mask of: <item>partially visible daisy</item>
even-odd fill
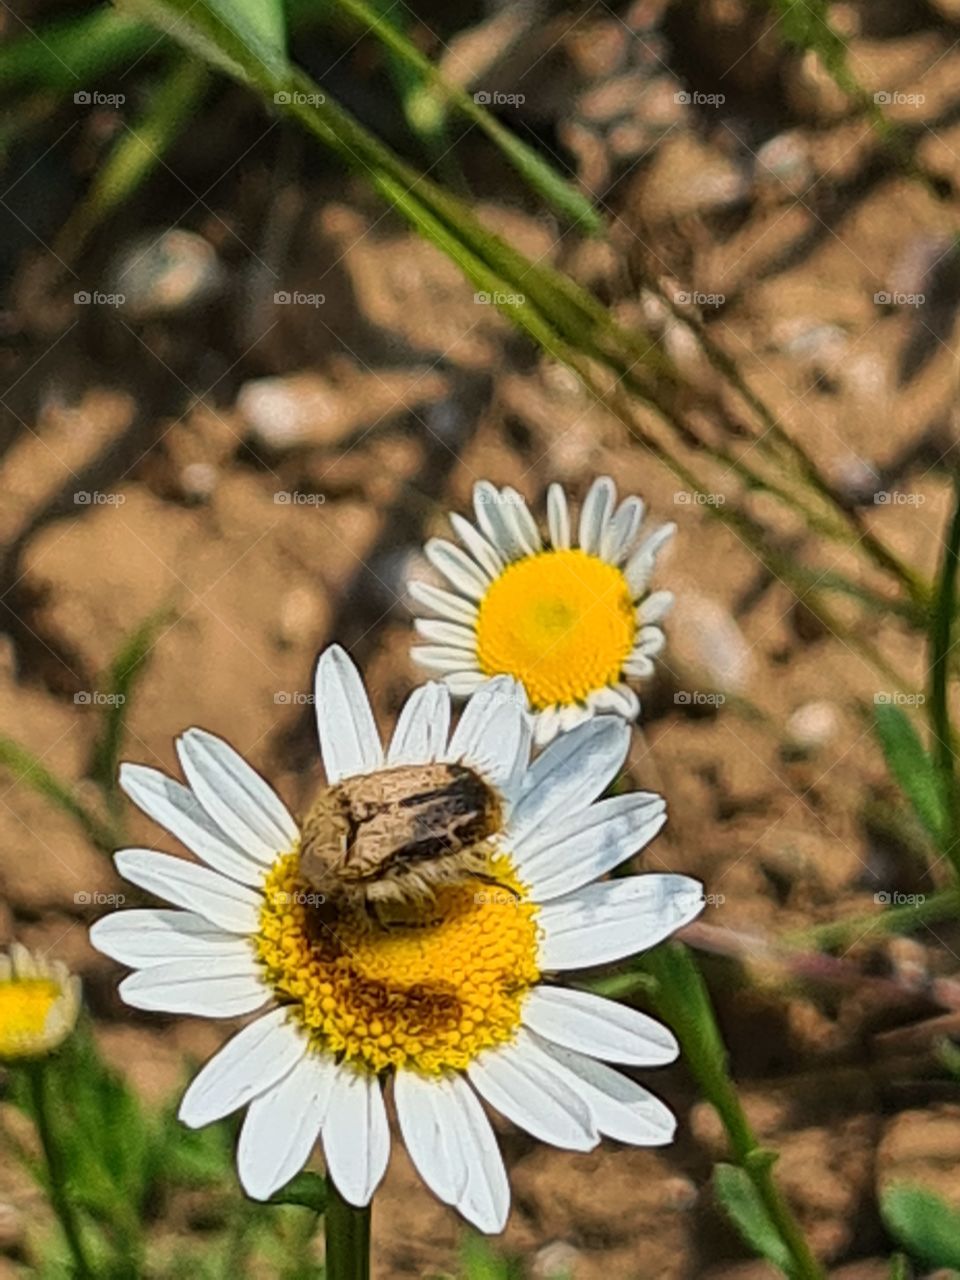
[[[500,800],[500,818],[488,847],[487,875],[443,885],[387,926],[361,907],[338,904],[333,918],[300,876],[299,827],[270,787],[221,739],[192,728],[177,743],[188,787],[144,765],[123,765],[120,781],[129,796],[208,865],[135,848],[115,855],[122,875],[177,907],[116,912],[95,924],[90,935],[98,949],[137,970],[120,984],[120,995],[135,1008],[222,1018],[259,1014],[207,1062],[185,1093],[179,1115],[188,1126],[202,1126],[247,1106],[237,1154],[239,1177],[250,1196],[265,1200],[304,1167],[319,1136],[329,1172],[346,1201],[367,1204],[385,1172],[391,1146],[384,1089],[390,1084],[400,1132],[426,1185],[484,1232],[502,1230],[510,1207],[507,1176],[482,1099],[534,1136],[560,1147],[589,1151],[606,1135],[641,1146],[668,1143],[674,1133],[674,1116],[655,1096],[599,1059],[646,1068],[669,1063],[679,1051],[670,1031],[646,1015],[592,994],[552,984],[543,975],[604,964],[656,944],[701,912],[702,886],[681,874],[648,874],[594,883],[650,841],[666,820],[662,798],[641,792],[596,800],[624,765],[630,730],[619,717],[601,717],[563,736],[530,764],[531,727],[521,691],[511,680],[493,680],[472,697],[450,736],[450,693],[442,684],[427,684],[412,694],[384,751],[360,676],[343,650],[332,646],[320,658],[315,686],[319,736],[328,783],[429,762],[458,762],[479,775]]]
[[[76,1024],[80,1008],[80,981],[64,964],[30,952],[20,944],[14,942],[6,955],[0,954],[0,1061],[45,1056],[58,1047],[70,1034]]]
[[[664,646],[664,634],[659,625],[674,601],[670,591],[648,593],[657,555],[677,528],[672,522],[642,533],[644,503],[632,495],[617,506],[616,486],[609,476],[593,482],[582,506],[576,538],[564,489],[554,482],[547,491],[547,544],[520,493],[482,481],[474,486],[475,525],[454,512],[449,518],[462,547],[443,539],[431,539],[424,548],[431,563],[446,579],[452,590],[411,581],[410,594],[438,617],[416,619],[417,632],[429,643],[412,649],[415,660],[442,678],[456,695],[469,695],[489,676],[510,675],[520,682],[536,715],[535,738],[540,745],[603,710],[633,720],[639,712],[639,698],[627,682],[653,674],[653,658]]]

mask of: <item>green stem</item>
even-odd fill
[[[787,935],[784,940],[788,946],[806,947],[811,946],[828,951],[849,945],[868,935],[906,932],[923,923],[956,918],[960,910],[960,893],[956,890],[945,890],[926,897],[923,902],[889,907],[884,910],[857,914],[838,921],[833,921]]]
[[[28,1069],[35,1122],[42,1148],[48,1174],[50,1199],[61,1226],[73,1259],[75,1275],[83,1280],[92,1280],[96,1273],[87,1256],[79,1222],[67,1189],[68,1173],[62,1149],[56,1135],[53,1119],[56,1107],[52,1105],[48,1064],[43,1059],[30,1064]]]
[[[706,985],[691,953],[683,944],[673,943],[656,948],[644,958],[644,967],[657,982],[655,1001],[660,1013],[678,1037],[685,1060],[702,1091],[717,1112],[726,1131],[734,1159],[749,1176],[791,1259],[791,1280],[825,1280],[823,1273],[773,1175],[776,1154],[760,1146],[747,1118],[727,1067],[727,1056]]]
[[[960,473],[954,476],[955,499],[953,514],[941,564],[937,585],[936,604],[931,617],[929,640],[930,662],[929,717],[934,738],[933,750],[939,776],[945,815],[943,850],[960,877],[960,799],[956,779],[956,747],[948,708],[948,678],[953,622],[956,609],[956,581],[960,552]]]
[[[371,1207],[356,1208],[342,1198],[332,1178],[327,1175],[327,1202],[325,1214],[325,1238],[326,1244],[325,1267],[326,1280],[370,1280],[370,1235]]]

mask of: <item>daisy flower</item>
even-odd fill
[[[351,1205],[367,1205],[386,1170],[391,1141],[384,1093],[390,1082],[400,1135],[427,1186],[484,1232],[502,1230],[510,1207],[507,1175],[481,1099],[536,1137],[561,1147],[589,1151],[604,1135],[640,1145],[670,1142],[675,1120],[660,1100],[603,1061],[650,1068],[672,1061],[678,1052],[672,1033],[648,1016],[592,994],[555,985],[545,975],[603,964],[656,944],[700,913],[700,883],[675,874],[649,874],[593,883],[654,838],[666,819],[664,801],[649,792],[596,799],[624,764],[630,730],[618,717],[600,717],[558,740],[530,764],[531,724],[522,693],[510,679],[493,680],[470,699],[451,737],[449,689],[427,683],[406,701],[388,748],[383,748],[360,676],[342,648],[332,646],[317,663],[316,696],[320,746],[329,786],[380,773],[387,787],[399,767],[451,761],[473,772],[497,799],[497,820],[486,850],[487,874],[441,884],[388,924],[345,898],[332,915],[300,872],[301,830],[273,791],[227,743],[199,729],[188,730],[177,743],[186,786],[149,767],[124,764],[120,780],[128,795],[206,865],[141,848],[116,854],[120,874],[174,906],[114,913],[93,926],[91,938],[100,951],[137,970],[119,986],[124,1001],[138,1009],[221,1018],[257,1015],[203,1066],[183,1097],[179,1118],[200,1127],[246,1106],[237,1155],[239,1177],[249,1195],[265,1200],[303,1167],[319,1137],[331,1179]]]
[[[674,603],[671,592],[647,593],[658,553],[676,530],[672,522],[642,534],[643,501],[632,495],[617,506],[616,486],[609,476],[593,482],[582,507],[575,539],[565,490],[554,482],[547,491],[547,544],[521,495],[508,486],[500,490],[485,480],[474,487],[475,525],[454,512],[449,519],[462,547],[443,539],[431,539],[424,549],[432,565],[448,581],[450,590],[411,581],[410,595],[439,617],[415,619],[416,629],[427,643],[413,648],[413,657],[428,670],[441,676],[456,695],[470,694],[486,678],[504,673],[520,681],[536,714],[535,738],[541,745],[600,711],[616,713],[631,721],[639,713],[639,698],[625,681],[652,675],[654,657],[664,647],[664,636],[659,624]]]
[[[69,1035],[76,1024],[80,1008],[80,980],[60,961],[50,961],[38,954],[33,954],[20,944],[13,943],[7,955],[0,955],[0,1061],[45,1056],[58,1047]]]

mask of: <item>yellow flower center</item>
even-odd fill
[[[510,1039],[518,1029],[523,998],[538,979],[536,909],[512,874],[508,858],[499,857],[490,865],[503,889],[477,880],[438,888],[434,899],[382,925],[361,910],[345,910],[332,919],[299,879],[299,852],[283,855],[267,878],[256,949],[279,1002],[287,1004],[317,1047],[374,1071],[407,1066],[429,1073],[463,1068],[483,1049]]]
[[[579,549],[548,551],[511,563],[489,587],[480,604],[476,631],[478,664],[486,675],[509,674],[522,682],[534,709],[573,703],[617,680],[632,649],[636,631],[635,606],[624,574],[616,567]]]
[[[61,989],[57,983],[47,978],[23,979],[15,978],[0,982],[0,1059],[24,1056],[45,1052],[48,1046],[47,1026],[51,1013],[61,996]]]

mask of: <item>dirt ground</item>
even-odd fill
[[[414,682],[405,579],[429,573],[419,547],[482,477],[517,486],[542,513],[546,484],[559,478],[579,494],[604,471],[680,528],[657,579],[679,597],[659,675],[645,691],[643,732],[634,734],[633,779],[667,795],[672,819],[644,863],[700,876],[715,901],[703,919],[717,944],[704,961],[748,1108],[814,1246],[838,1280],[881,1280],[891,1248],[876,1207],[880,1188],[903,1176],[935,1188],[960,1207],[960,1096],[934,1069],[930,1018],[956,1032],[958,1013],[930,996],[929,976],[955,977],[960,929],[941,923],[892,943],[864,928],[834,973],[802,985],[757,961],[758,943],[875,908],[876,894],[929,893],[946,873],[920,864],[890,817],[903,808],[869,726],[874,698],[897,693],[845,633],[824,626],[754,553],[563,370],[534,351],[458,273],[301,138],[259,115],[239,91],[222,85],[206,106],[209,127],[184,136],[147,193],[123,211],[64,279],[44,248],[11,223],[0,417],[0,726],[97,802],[88,774],[98,718],[90,694],[127,635],[157,608],[171,607],[129,710],[126,757],[176,772],[172,738],[193,723],[227,737],[301,812],[319,778],[311,708],[303,704],[316,651],[338,638],[365,667],[384,729]],[[707,330],[831,478],[855,493],[907,495],[864,507],[866,522],[917,570],[933,575],[951,498],[941,459],[954,443],[956,283],[934,267],[955,232],[960,163],[960,12],[952,2],[835,4],[867,94],[887,93],[920,175],[908,173],[809,58],[787,48],[760,8],[733,0],[688,4],[638,0],[633,5],[545,10],[500,65],[490,90],[525,94],[521,124],[572,167],[610,218],[610,239],[585,243],[538,210],[475,133],[456,149],[486,221],[532,257],[561,265],[657,338],[693,389],[713,387],[716,376],[654,289],[691,296]],[[551,1151],[502,1126],[515,1203],[503,1244],[533,1280],[762,1280],[774,1270],[750,1259],[713,1202],[708,1178],[723,1135],[680,1064],[651,1081],[681,1116],[677,1145],[659,1152],[604,1147],[587,1156]],[[15,936],[62,957],[81,974],[103,1048],[151,1101],[171,1096],[227,1029],[134,1014],[116,998],[117,967],[91,951],[85,927],[102,912],[93,899],[123,887],[77,826],[28,789],[0,776],[0,946]],[[424,1190],[397,1142],[375,1217],[379,1278],[454,1273],[463,1224]],[[141,313],[73,304],[75,290],[107,291],[120,269],[174,227],[186,237],[170,254],[200,252],[197,304],[162,308],[155,277],[127,276]],[[864,575],[856,558],[713,466],[714,493],[745,504],[773,544],[798,564]],[[842,600],[837,613],[916,689],[923,682],[923,646],[894,612],[879,619]],[[32,1194],[0,1170],[0,1276],[14,1275]],[[110,124],[108,111],[59,145],[62,187],[79,187]],[[374,111],[376,78],[358,50],[347,64],[363,85],[358,110]],[[128,811],[130,843],[163,844],[156,827]],[[738,437],[734,411],[703,426],[713,439]],[[276,292],[323,296],[323,303],[275,303]]]

